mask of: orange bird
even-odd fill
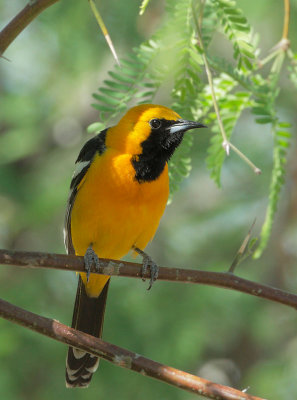
[[[176,112],[163,106],[150,104],[143,104],[130,109],[116,125],[102,131],[83,146],[76,161],[76,168],[71,182],[64,229],[65,245],[68,253],[84,256],[86,272],[80,274],[73,315],[72,327],[97,337],[101,337],[106,300],[110,278],[104,275],[90,274],[91,265],[99,266],[99,257],[115,259],[120,259],[132,249],[143,256],[143,273],[150,267],[151,277],[150,287],[157,277],[158,267],[143,250],[155,234],[161,217],[165,209],[169,192],[168,161],[182,141],[185,132],[191,129],[205,127],[203,124],[182,119]],[[87,387],[100,362],[98,358],[86,352],[70,347],[68,351],[66,366],[66,387]]]

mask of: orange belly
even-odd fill
[[[157,180],[140,184],[134,179],[135,172],[130,161],[132,155],[126,154],[121,154],[117,151],[108,149],[102,156],[96,155],[80,186],[73,207],[71,217],[71,232],[74,248],[77,255],[83,255],[91,244],[98,257],[120,259],[131,250],[133,245],[143,249],[154,236],[167,203],[169,188],[168,169],[167,165]],[[86,282],[85,274],[81,274],[88,294],[95,297],[99,295],[109,277],[100,275],[91,275],[89,282]]]

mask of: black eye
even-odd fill
[[[156,129],[160,128],[162,124],[160,120],[158,119],[153,119],[149,121],[150,126],[154,129]]]

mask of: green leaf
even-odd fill
[[[260,118],[256,118],[255,122],[256,121],[259,124],[264,124],[271,123],[273,122],[273,118],[268,116],[266,117]]]
[[[251,42],[250,27],[243,12],[237,6],[235,2],[228,2],[221,0],[211,0],[213,6],[217,12],[219,21],[225,34],[233,45],[234,52],[233,56],[237,63],[237,68],[245,73],[246,73],[246,67],[248,70],[252,70],[253,66],[249,59],[255,59],[255,49]]]
[[[140,6],[140,8],[139,15],[143,15],[148,5],[150,0],[143,0]]]
[[[287,131],[279,131],[278,129],[277,134],[277,136],[282,136],[287,138],[291,138],[291,133]]]
[[[104,87],[100,87],[99,90],[101,92],[111,97],[113,97],[117,99],[124,99],[122,98],[126,95],[124,93],[109,89]]]
[[[231,19],[229,20],[235,23],[246,24],[247,22],[246,18],[242,15],[233,14],[235,15],[233,15],[231,14],[229,19]]]
[[[129,56],[130,58],[121,59],[121,65],[124,66],[128,67],[129,69],[131,68],[134,70],[141,70],[144,68],[144,64],[141,60],[137,55],[137,53],[130,53]]]
[[[257,106],[252,108],[252,113],[256,115],[263,115],[261,116],[267,115],[269,116],[270,115],[269,110],[268,110],[263,106],[264,107],[258,106],[257,108]]]
[[[107,104],[116,106],[117,104],[118,106],[118,100],[108,96],[104,96],[96,93],[92,95],[95,99]]]
[[[103,123],[99,122],[95,122],[91,124],[90,124],[87,129],[87,132],[91,134],[98,133],[103,130],[105,126],[104,125]]]
[[[234,80],[231,85],[224,85],[225,76],[222,74],[222,80],[216,80],[216,92],[220,92],[220,97],[218,97],[218,104],[222,118],[227,138],[230,139],[236,123],[242,112],[245,108],[250,106],[250,93],[246,92],[231,93],[231,90],[237,85]],[[207,166],[211,172],[211,177],[220,188],[221,184],[220,179],[222,166],[225,159],[225,151],[222,146],[222,138],[215,113],[209,113],[208,115],[212,118],[211,129],[216,135],[211,139],[211,143],[208,149],[208,155],[206,161]]]
[[[284,140],[279,140],[278,137],[281,136],[290,137],[290,134],[291,133],[277,130],[279,126],[288,125],[288,123],[278,122],[274,124],[274,136],[275,138],[274,143],[273,166],[270,188],[269,201],[268,206],[266,212],[265,220],[262,227],[260,238],[260,243],[257,249],[254,254],[254,258],[259,258],[263,252],[267,245],[268,241],[270,237],[279,199],[281,189],[284,184],[285,180],[285,167],[287,160],[287,149],[289,146],[289,142]]]
[[[130,77],[126,77],[128,76],[118,73],[116,73],[112,71],[108,71],[108,73],[113,79],[118,81],[120,82],[132,84],[134,83],[134,80]]]
[[[291,124],[287,122],[278,122],[278,127],[286,128],[290,128],[291,126]]]
[[[120,84],[120,83],[116,81],[104,80],[104,82],[103,83],[108,86],[115,89],[120,91],[127,90],[127,85]]]
[[[92,106],[100,111],[105,112],[112,112],[114,111],[114,107],[112,107],[101,104],[93,103],[95,104],[91,104]]]

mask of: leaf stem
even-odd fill
[[[101,16],[93,0],[89,0],[89,3],[92,11],[103,34],[107,43],[114,58],[117,64],[120,66],[120,62],[113,44],[107,29]]]
[[[234,152],[238,154],[238,156],[250,166],[253,170],[255,174],[259,175],[262,173],[261,169],[260,169],[247,157],[235,146],[230,142],[228,142],[228,143],[230,147]]]
[[[200,47],[202,51],[202,55],[209,84],[214,108],[217,116],[218,122],[223,139],[223,144],[222,144],[228,156],[229,154],[229,144],[227,136],[224,128],[219,109],[218,104],[216,98],[213,82],[212,76],[208,61],[206,56],[205,51],[203,44],[202,37],[200,30],[199,22],[196,16],[196,14],[193,3],[192,1],[192,9],[196,31],[199,42]]]
[[[289,24],[290,12],[290,0],[284,0],[284,23],[283,28],[282,39],[288,39]]]
[[[243,261],[245,253],[250,241],[252,229],[253,229],[256,221],[256,219],[254,219],[254,220],[248,232],[248,233],[244,239],[234,259],[228,271],[230,273],[234,273],[235,269],[239,264],[239,263]]]
[[[278,43],[270,50],[271,52],[268,56],[263,59],[258,61],[258,67],[261,68],[268,62],[273,59],[276,58],[276,59],[273,66],[271,70],[275,72],[274,70],[280,61],[282,57],[278,55],[287,52],[287,54],[290,47],[290,41],[288,38],[289,25],[290,9],[290,1],[288,0],[284,0],[284,17],[283,30],[282,37]]]
[[[213,82],[212,76],[206,56],[204,50],[202,55],[205,65],[206,72],[210,88],[213,101],[213,105],[216,113],[218,122],[223,139],[223,143],[222,145],[225,150],[227,155],[229,155],[230,144],[229,143],[224,127],[221,117],[220,112],[216,98]]]
[[[271,60],[277,56],[279,52],[279,50],[276,50],[272,52],[267,56],[263,59],[262,60],[258,60],[258,67],[261,68]]]

